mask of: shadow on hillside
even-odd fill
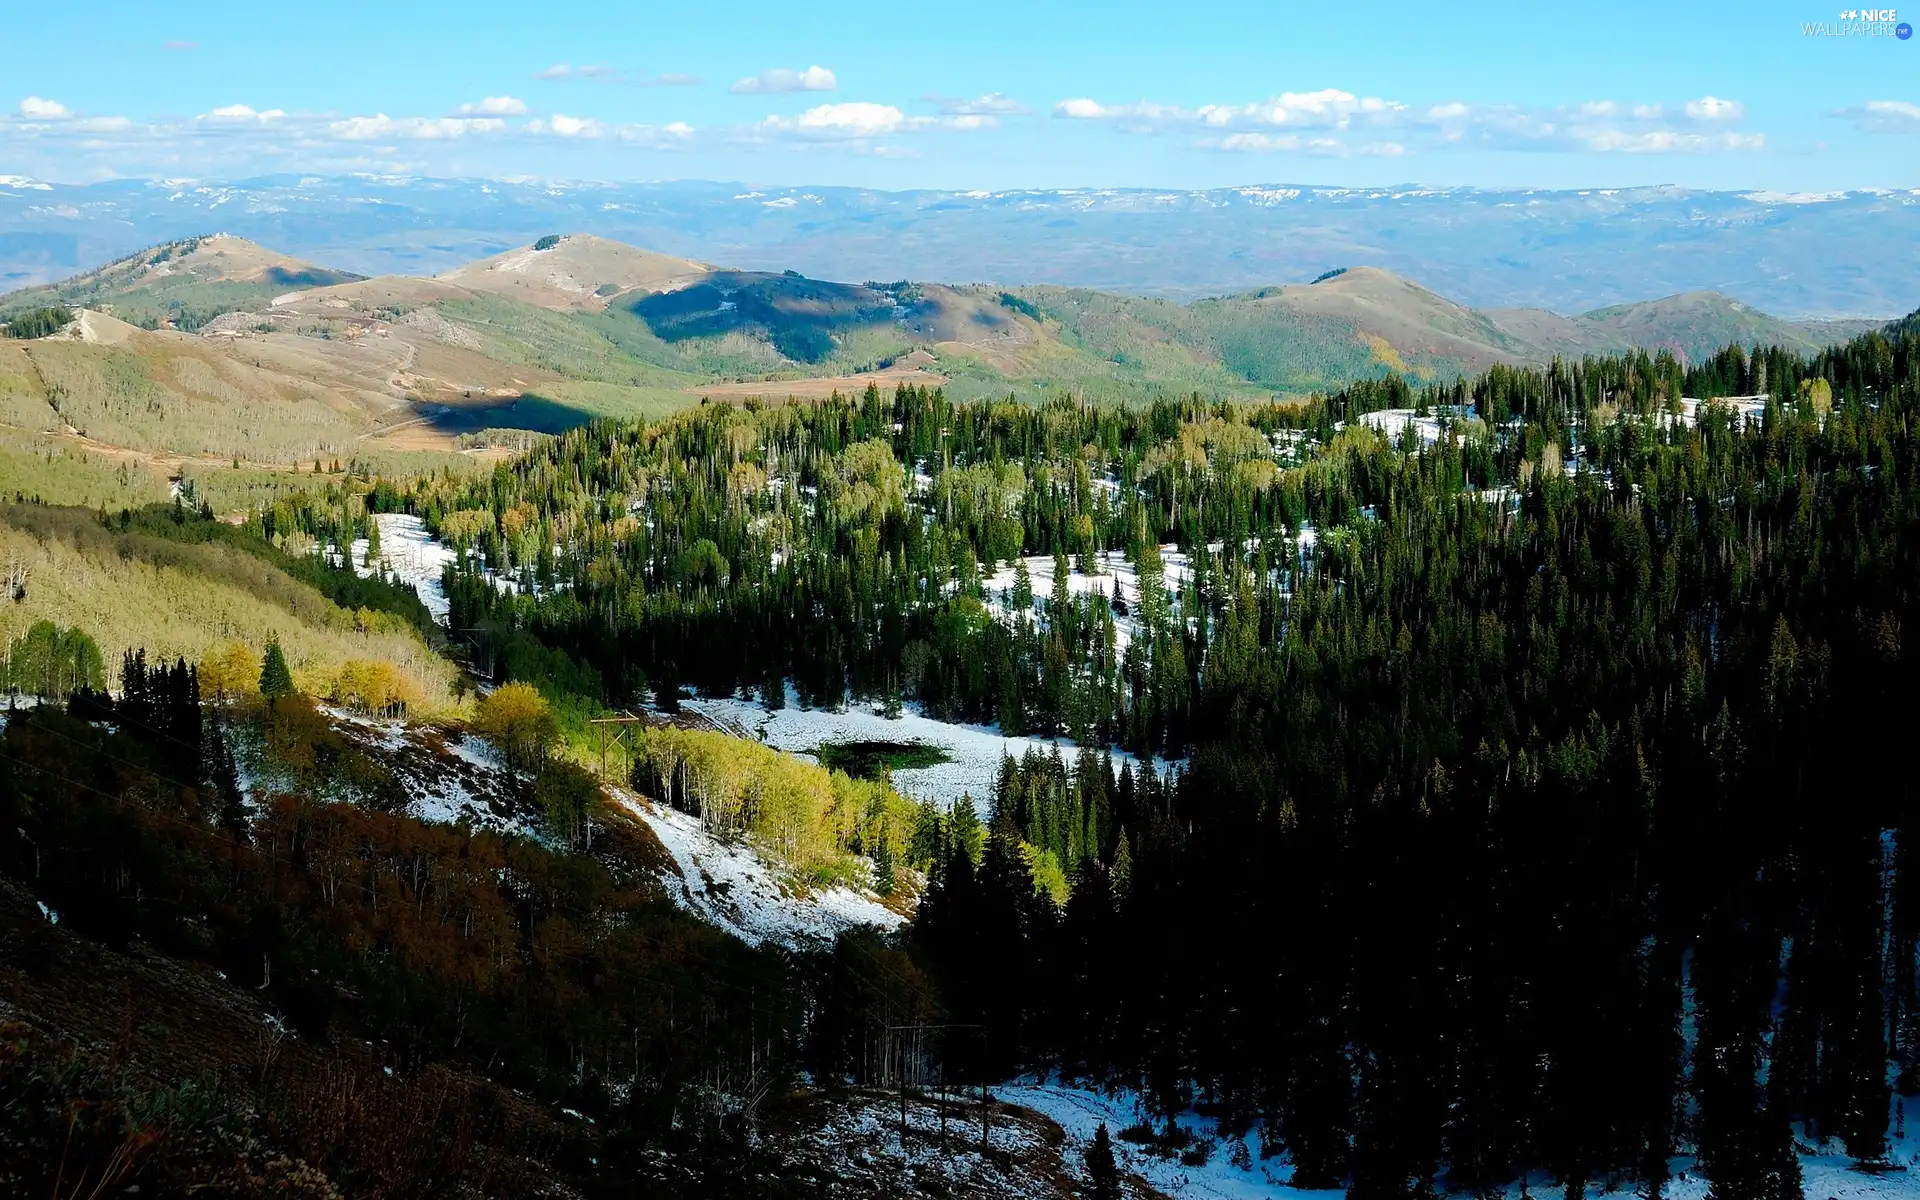
[[[514,399],[447,403],[443,402],[415,401],[412,407],[416,416],[433,428],[451,436],[474,434],[490,429],[514,429],[549,434],[559,434],[587,424],[593,419],[593,414],[538,395],[526,394]]]

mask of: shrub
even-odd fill
[[[558,245],[561,240],[561,236],[556,234],[549,234],[539,238],[533,245],[534,251],[545,251],[553,248]]]

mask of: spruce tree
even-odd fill
[[[269,642],[263,660],[260,681],[260,692],[269,702],[294,692],[294,681],[277,637]]]
[[[1098,1126],[1093,1139],[1085,1151],[1085,1169],[1088,1181],[1087,1200],[1120,1200],[1120,1178],[1107,1126],[1103,1121]]]

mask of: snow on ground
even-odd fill
[[[3,729],[10,714],[16,711],[25,711],[37,708],[40,702],[37,696],[19,693],[5,695],[4,701],[0,703],[0,729]]]
[[[458,561],[455,551],[435,540],[418,516],[399,513],[383,513],[374,515],[381,535],[381,549],[376,569],[365,566],[368,543],[365,539],[355,540],[350,549],[351,563],[355,572],[365,577],[381,569],[401,582],[413,586],[435,620],[444,625],[449,617],[449,602],[442,584],[442,569]]]
[[[976,1110],[961,1102],[942,1107],[913,1098],[902,1111],[891,1097],[853,1096],[835,1107],[811,1140],[841,1157],[854,1170],[893,1163],[908,1165],[917,1181],[940,1180],[949,1194],[965,1196],[1001,1194],[1009,1182],[1034,1186],[1039,1180],[1020,1180],[1017,1168],[1022,1163],[1045,1163],[1050,1147],[1042,1131],[1002,1111],[987,1126],[992,1158],[980,1154],[980,1123]],[[1016,1170],[1015,1180],[997,1178],[1010,1169]],[[1015,1190],[1015,1194],[1033,1195],[1033,1191]]]
[[[1004,755],[1020,759],[1029,749],[1049,753],[1057,747],[1070,764],[1078,748],[1069,740],[1004,735],[994,727],[938,721],[906,706],[899,717],[891,719],[870,705],[852,705],[840,710],[799,708],[797,695],[789,688],[786,707],[771,711],[758,701],[738,698],[682,700],[681,707],[711,720],[720,728],[745,732],[774,748],[808,756],[823,744],[863,741],[927,744],[943,750],[950,761],[929,767],[893,771],[892,784],[903,795],[949,807],[964,795],[972,795],[983,815]],[[1123,752],[1112,754],[1116,771],[1129,762],[1139,771],[1139,759]],[[1165,759],[1155,759],[1155,772],[1164,774],[1170,767]]]
[[[1704,405],[1716,405],[1728,407],[1739,417],[1741,424],[1761,425],[1766,406],[1770,398],[1768,394],[1700,399],[1683,397],[1680,402],[1681,410],[1678,420],[1686,429],[1697,426],[1700,408]]]
[[[682,878],[667,881],[676,901],[692,913],[756,946],[769,942],[797,949],[829,944],[841,931],[865,924],[892,929],[905,920],[872,897],[843,885],[803,893],[782,883],[777,874],[745,841],[724,842],[704,828],[698,818],[665,806],[652,804],[621,789],[609,788],[615,800],[647,824],[672,857]]]
[[[1119,1140],[1120,1131],[1145,1118],[1136,1093],[1122,1090],[1111,1094],[1030,1077],[994,1089],[999,1099],[1038,1111],[1056,1121],[1068,1135],[1062,1158],[1078,1170],[1099,1123],[1107,1125],[1118,1164],[1178,1200],[1336,1200],[1344,1191],[1296,1190],[1288,1185],[1292,1169],[1283,1155],[1262,1161],[1259,1125],[1246,1135],[1248,1153],[1236,1167],[1232,1141],[1219,1139],[1216,1121],[1188,1112],[1175,1120],[1198,1141],[1215,1143],[1204,1164],[1194,1166],[1146,1152],[1143,1147]],[[1920,1200],[1920,1097],[1906,1102],[1905,1139],[1893,1139],[1891,1161],[1896,1170],[1879,1174],[1860,1173],[1834,1143],[1820,1148],[1799,1140],[1805,1195],[1810,1200]],[[1706,1200],[1708,1186],[1689,1155],[1672,1160],[1667,1200]],[[1539,1174],[1529,1180],[1529,1193],[1540,1200],[1564,1200],[1563,1190]],[[1633,1190],[1624,1183],[1612,1194],[1627,1195]],[[1504,1193],[1510,1199],[1520,1196],[1517,1184]],[[1605,1194],[1597,1181],[1589,1194]]]
[[[478,739],[441,727],[367,718],[333,706],[321,705],[334,727],[392,773],[406,799],[405,814],[430,823],[459,824],[506,833],[537,835],[538,829],[518,810],[516,779],[491,746]],[[300,790],[297,781],[272,755],[259,731],[240,725],[230,733],[239,781],[251,807],[257,809],[269,794]],[[343,792],[329,798],[357,802],[378,798]]]
[[[1111,600],[1117,593],[1126,613],[1114,609],[1116,656],[1123,655],[1138,629],[1139,581],[1137,566],[1121,551],[1109,550],[1095,555],[1096,574],[1089,575],[1078,569],[1077,558],[1069,557],[1068,590],[1076,597],[1092,595]],[[1055,559],[1049,555],[1024,558],[1034,595],[1034,618],[1040,621],[1054,589]],[[1011,620],[1013,616],[1010,595],[1016,581],[1017,567],[1010,565],[1000,568],[982,583],[995,615]],[[1190,557],[1172,543],[1161,547],[1166,590],[1170,601],[1193,577]]]
[[[1409,408],[1374,410],[1361,415],[1355,420],[1378,431],[1390,441],[1397,444],[1404,430],[1411,425],[1421,446],[1432,446],[1439,441],[1450,424],[1472,418],[1475,411],[1469,406],[1440,405],[1431,408],[1426,416],[1418,415],[1418,410]]]
[[[381,532],[382,549],[373,567],[366,566],[368,539],[356,539],[349,548],[349,565],[362,578],[382,573],[414,588],[435,621],[445,626],[450,618],[450,604],[442,583],[442,569],[460,560],[456,551],[433,538],[421,518],[409,514],[383,513],[373,516]],[[476,554],[486,578],[501,592],[516,593],[522,589],[523,581],[485,566],[483,559]],[[535,585],[535,595],[546,595],[546,589]]]
[[[1145,1119],[1136,1094],[1123,1091],[1108,1095],[1091,1089],[1029,1079],[994,1088],[997,1098],[1041,1112],[1059,1124],[1068,1136],[1062,1158],[1078,1170],[1083,1166],[1085,1150],[1100,1124],[1106,1123],[1118,1165],[1178,1200],[1250,1200],[1284,1196],[1291,1200],[1333,1199],[1345,1195],[1342,1191],[1297,1191],[1286,1184],[1292,1170],[1281,1157],[1262,1160],[1259,1127],[1247,1135],[1247,1168],[1234,1166],[1232,1144],[1218,1140],[1216,1121],[1187,1113],[1176,1119],[1200,1144],[1215,1143],[1203,1165],[1185,1165],[1177,1157],[1164,1159],[1118,1137],[1121,1131]]]

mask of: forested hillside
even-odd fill
[[[170,960],[240,979],[311,1042],[388,1043],[409,1089],[381,1110],[430,1130],[519,1087],[546,1117],[486,1108],[477,1160],[411,1159],[409,1179],[500,1194],[518,1171],[616,1195],[615,1177],[702,1192],[737,1158],[757,1164],[737,1192],[769,1196],[829,1138],[773,1133],[809,1104],[859,1123],[864,1087],[980,1083],[1052,1071],[1138,1093],[1151,1120],[1120,1132],[1155,1155],[1205,1162],[1176,1117],[1197,1107],[1296,1185],[1394,1197],[1552,1178],[1565,1192],[1698,1171],[1719,1196],[1799,1196],[1803,1145],[1888,1168],[1892,1092],[1920,1092],[1920,873],[1901,739],[1915,717],[1907,629],[1920,619],[1920,348],[1908,322],[1814,356],[1733,346],[1695,365],[1639,353],[1415,386],[1396,373],[1299,404],[960,401],[923,386],[810,402],[705,402],[653,424],[599,421],[538,443],[487,473],[322,473],[225,524],[182,503],[131,512],[13,507],[13,605],[33,625],[8,641],[6,685],[43,701],[4,726],[7,912],[65,917],[8,985],[104,1038],[110,1014],[50,996],[46,962],[139,938]],[[950,807],[908,800],[890,776],[927,747],[829,743],[802,764],[699,712],[721,696],[828,710],[847,703],[1063,741],[1013,760]],[[758,854],[788,901],[845,888],[914,918],[900,935],[860,929],[818,946],[744,948],[709,925],[741,854]],[[313,1116],[317,1083],[264,1066],[181,1129],[279,1147],[372,1195],[350,1123]],[[57,1138],[53,1113],[91,1086],[31,1027],[0,1056],[0,1086],[31,1096],[33,1155]],[[471,774],[478,754],[495,774],[496,823],[419,807],[420,770]],[[437,536],[434,609],[376,566],[394,519]],[[116,1085],[86,1154],[100,1162],[178,1070]],[[1041,1159],[973,1159],[966,1179],[1018,1193]],[[89,602],[81,570],[153,598],[154,619]],[[198,616],[170,580],[220,575],[219,613]],[[886,1194],[895,1182],[807,1164],[839,1194]],[[428,650],[445,645],[490,689],[476,700]],[[953,1100],[918,1102],[928,1146]],[[543,1122],[571,1110],[596,1127],[557,1138]],[[327,1066],[363,1089],[379,1059]]]
[[[811,405],[708,405],[653,427],[598,425],[568,434],[476,482],[426,481],[397,496],[469,557],[447,577],[457,625],[547,647],[513,670],[611,706],[751,688],[778,706],[790,683],[813,706],[857,696],[1079,739],[1080,759],[1010,763],[990,800],[989,834],[924,848],[932,879],[914,928],[952,1020],[987,1030],[969,1053],[1002,1073],[1050,1066],[1139,1086],[1163,1115],[1202,1099],[1232,1129],[1263,1121],[1300,1182],[1374,1196],[1424,1193],[1438,1177],[1478,1190],[1542,1169],[1574,1191],[1602,1179],[1663,1183],[1675,1152],[1693,1153],[1718,1195],[1798,1196],[1792,1129],[1873,1164],[1887,1149],[1890,1081],[1915,1086],[1915,829],[1899,745],[1910,723],[1920,501],[1920,346],[1898,329],[1811,357],[1733,347],[1696,366],[1639,354],[1413,389],[1395,377],[1300,407],[957,404],[922,389]],[[1102,746],[1183,758],[1173,775],[1099,769]],[[1053,559],[1054,594],[1034,597],[1029,559]],[[1356,418],[1390,409],[1391,442]],[[1034,880],[1057,866],[1066,900]],[[1124,599],[1115,549],[1138,584]]]

